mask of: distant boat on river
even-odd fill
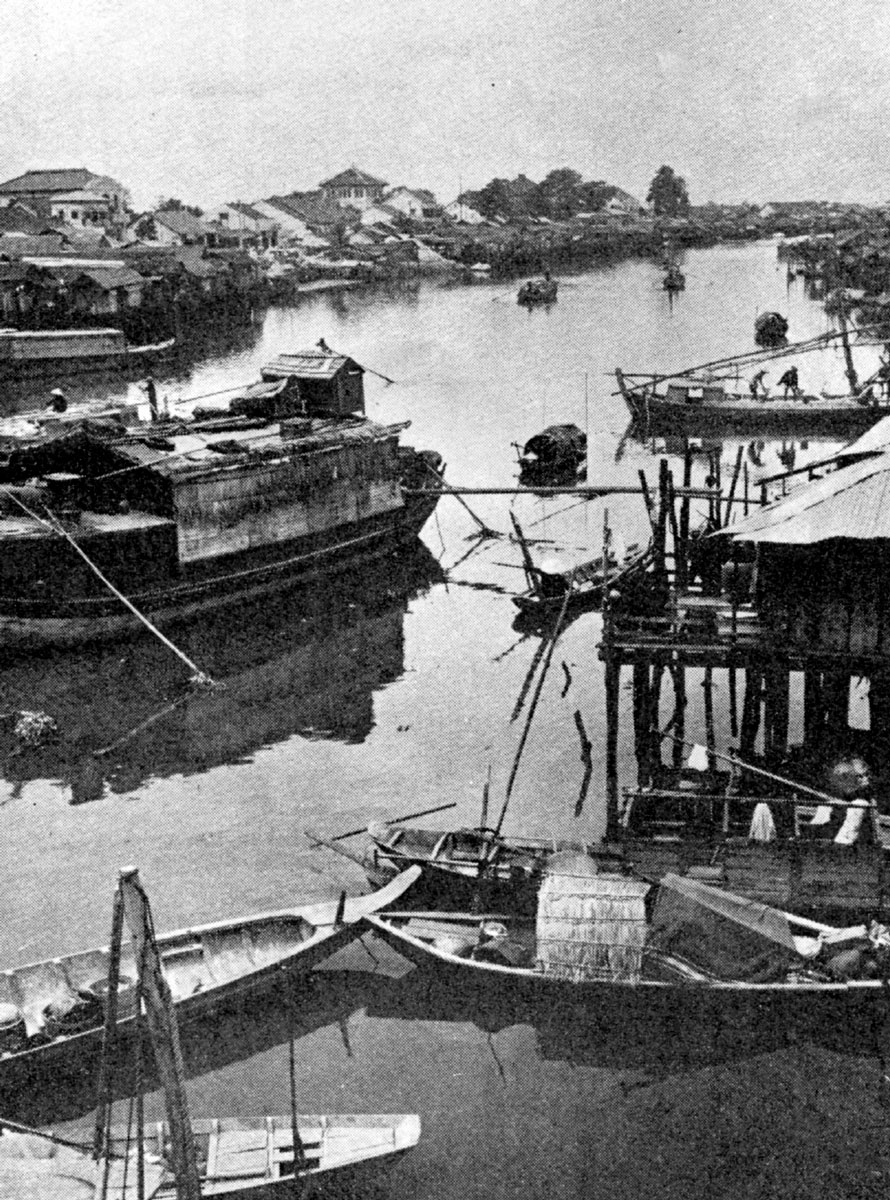
[[[558,282],[547,275],[543,278],[528,281],[520,287],[517,297],[517,302],[521,305],[531,306],[552,303],[557,299]]]
[[[176,342],[172,337],[159,343],[136,346],[129,345],[122,331],[109,328],[91,328],[60,330],[21,331],[13,328],[0,328],[0,375],[16,375],[54,374],[141,365],[170,351]]]
[[[116,418],[80,419],[64,414],[43,422],[37,435],[0,438],[0,629],[7,645],[67,644],[125,633],[140,626],[122,596],[156,623],[273,590],[297,578],[318,577],[336,563],[363,560],[416,537],[438,503],[441,466],[439,454],[400,446],[399,436],[409,423],[381,426],[364,417],[363,369],[350,358],[323,348],[280,357],[263,369],[262,379],[223,410],[196,412],[191,420],[167,420],[129,425]]]

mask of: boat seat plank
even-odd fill
[[[207,933],[202,937],[204,966],[214,984],[222,985],[234,979],[240,978],[254,970],[253,947],[249,937],[244,938],[242,929],[217,934]]]

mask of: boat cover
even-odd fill
[[[568,852],[551,856],[539,894],[536,933],[538,967],[545,976],[577,982],[602,981],[637,981],[640,977],[646,935],[645,900],[650,885],[636,879],[600,874],[594,859],[587,855]]]
[[[560,460],[567,458],[583,457],[586,452],[586,434],[574,424],[551,425],[528,440],[522,450],[525,455],[535,455],[542,459],[553,460]]]
[[[799,960],[788,921],[784,914],[763,904],[685,877],[667,874],[660,883],[649,934],[649,946],[653,949],[684,961],[717,980],[756,983],[783,980],[791,966]]]

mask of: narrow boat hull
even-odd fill
[[[743,1026],[766,1020],[818,1028],[838,1021],[863,1023],[863,1028],[870,1027],[879,1008],[884,985],[881,980],[829,983],[810,982],[773,984],[680,982],[644,979],[638,982],[585,980],[580,982],[549,976],[531,967],[509,967],[463,957],[411,935],[405,927],[409,918],[423,920],[426,914],[379,916],[371,914],[363,922],[402,956],[425,972],[434,972],[438,985],[487,1005],[499,997],[521,1005],[543,1006],[552,1012],[575,1009],[589,1020],[601,1022],[676,1017],[686,1022],[718,1019]],[[468,929],[489,918],[475,916],[464,919]],[[454,915],[437,915],[453,922]]]
[[[342,915],[337,902],[327,902],[289,911],[204,926],[160,936],[158,940],[164,973],[172,992],[176,1016],[181,1026],[243,1001],[244,997],[266,988],[290,973],[305,973],[360,934],[359,918],[401,896],[420,874],[417,868],[399,875],[378,892],[345,901]],[[95,984],[108,976],[108,950],[104,948],[0,972],[0,990],[5,1005],[14,1005],[21,1015],[22,1031],[15,1030],[0,1052],[0,1094],[13,1094],[23,1086],[31,1089],[95,1069],[103,1048],[104,999]],[[135,1045],[136,1024],[131,991],[120,1004],[115,1042],[125,1059]],[[121,964],[121,979],[135,979],[134,963]],[[51,1022],[46,1015],[48,1005],[65,1010]],[[86,1026],[72,1029],[70,1014]],[[87,996],[91,1006],[83,1010],[80,1002]]]

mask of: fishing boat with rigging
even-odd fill
[[[663,430],[693,434],[731,429],[746,432],[768,431],[852,434],[865,430],[890,411],[890,400],[882,391],[879,371],[860,382],[853,361],[846,326],[838,330],[795,345],[743,354],[669,374],[630,374],[617,367],[615,373],[619,391],[635,424],[657,433]],[[779,383],[785,382],[784,391],[771,394],[763,387],[764,365],[774,359],[810,353],[827,347],[839,339],[844,347],[848,392],[838,395],[808,393],[797,385],[796,369],[790,369]],[[739,381],[743,369],[756,372],[746,384]]]
[[[417,536],[439,500],[440,455],[399,445],[407,424],[381,425],[364,416],[363,369],[350,358],[323,348],[278,357],[263,370],[261,380],[230,402],[227,411],[195,412],[192,419],[128,423],[119,414],[83,419],[66,415],[42,422],[36,435],[0,437],[0,631],[7,645],[69,644],[127,633],[140,625],[133,607],[156,623],[257,595],[376,556]]]

